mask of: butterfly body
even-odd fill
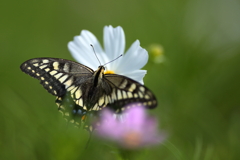
[[[130,103],[141,103],[148,108],[153,108],[157,106],[157,101],[154,95],[148,88],[136,81],[124,76],[115,74],[104,74],[105,68],[104,66],[99,66],[99,68],[95,71],[88,67],[79,63],[74,62],[69,60],[54,58],[34,58],[36,59],[31,59],[23,63],[20,67],[22,71],[35,78],[38,79],[43,86],[48,92],[57,97],[56,102],[60,110],[66,112],[66,108],[70,106],[70,110],[67,114],[73,113],[73,115],[77,113],[81,115],[89,111],[98,111],[106,107],[108,107],[120,113],[124,106]],[[74,103],[68,103],[64,102],[64,98]]]

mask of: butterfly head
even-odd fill
[[[108,70],[107,67],[101,66],[100,67],[99,65],[98,70],[102,70],[100,71],[104,74],[114,74],[116,73],[112,70]]]
[[[97,68],[100,70],[104,72],[105,68],[103,65],[101,65]]]
[[[102,79],[104,75],[105,67],[102,65],[100,65],[96,71],[94,73],[94,80],[95,82],[101,80]]]
[[[104,74],[105,68],[105,67],[101,65],[98,67],[98,71],[102,74]]]

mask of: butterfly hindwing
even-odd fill
[[[63,117],[68,121],[72,123],[76,123],[74,124],[78,125],[82,124],[78,122],[84,121],[87,113],[87,111],[85,110],[80,106],[75,103],[72,98],[69,92],[67,92],[67,94],[61,97],[57,97],[55,103],[56,101],[57,107],[58,105],[58,110],[62,113]]]

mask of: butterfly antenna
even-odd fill
[[[122,54],[120,55],[116,58],[108,62],[103,65],[104,66],[116,60],[122,56],[124,56]]]
[[[101,65],[100,61],[96,54],[94,47],[91,43],[90,46],[91,46],[96,57],[99,62],[100,66]]]

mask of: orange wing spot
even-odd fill
[[[103,73],[105,74],[115,74],[114,71],[110,70],[108,70]]]
[[[83,115],[81,118],[82,121],[85,121],[87,117],[86,115]]]

